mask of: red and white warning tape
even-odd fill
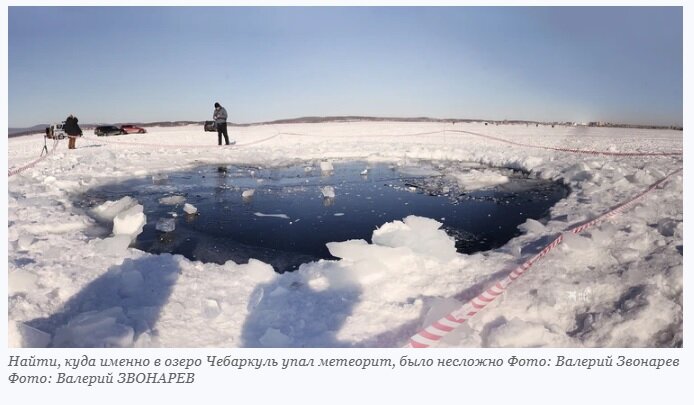
[[[112,141],[101,138],[96,139],[88,136],[79,137],[94,143],[100,143],[125,145],[149,147],[162,148],[215,148],[215,146],[205,145],[176,145],[158,144],[146,143],[128,142],[126,141],[122,142]],[[57,148],[58,142],[55,141],[52,149],[48,153],[25,165],[15,169],[8,170],[8,178],[22,172],[34,166],[45,158]],[[244,147],[257,144],[268,141],[279,136],[279,133],[266,138],[264,138],[259,140],[237,145],[233,148]]]
[[[584,154],[615,156],[630,156],[634,157],[639,156],[683,156],[683,151],[667,152],[622,152],[602,151],[598,151],[577,149],[552,147],[538,145],[526,144],[488,135],[486,135],[474,132],[461,130],[446,130],[451,132],[468,134],[517,146],[533,148],[566,152]]]
[[[47,157],[50,153],[54,152],[58,145],[58,141],[55,141],[52,149],[45,154],[46,155],[41,155],[40,157],[29,163],[16,169],[8,170],[8,177],[10,177],[20,173],[34,166],[41,161]]]
[[[277,134],[264,138],[259,140],[236,145],[236,147],[243,147],[258,144],[268,141],[277,137],[281,135],[281,133],[277,133]]]
[[[446,132],[463,133],[517,146],[558,151],[574,153],[613,156],[630,156],[634,157],[641,156],[682,156],[682,151],[672,152],[624,152],[600,151],[552,147],[520,143],[501,138],[469,131],[448,129],[435,131],[405,134],[372,134],[350,135],[329,135],[330,138],[356,138],[379,137],[402,137],[417,136],[445,134]],[[304,133],[282,132],[283,135],[306,137],[321,137],[322,135]]]
[[[84,139],[91,142],[95,143],[119,145],[161,148],[195,149],[211,149],[218,148],[220,145],[198,145],[190,144],[186,145],[178,144],[164,144],[146,143],[123,141],[113,141],[102,137],[96,138],[89,136],[85,136]],[[280,133],[255,141],[242,144],[235,144],[232,149],[253,145],[268,141],[279,136]]]
[[[384,137],[402,137],[419,136],[428,135],[441,134],[445,132],[444,130],[437,130],[439,131],[423,132],[416,133],[398,134],[366,134],[344,135],[334,135],[330,134],[324,135],[313,134],[303,133],[287,132],[283,132],[280,134],[292,136],[307,137],[318,137],[341,138],[361,138]]]
[[[407,347],[418,348],[427,348],[439,342],[442,338],[483,309],[492,302],[506,290],[510,284],[526,272],[533,264],[546,255],[563,241],[563,235],[560,235],[547,245],[541,251],[519,266],[505,277],[483,292],[457,309],[430,325],[411,337]],[[682,172],[681,168],[664,177],[651,185],[644,191],[604,213],[591,221],[570,228],[566,231],[577,234],[594,225],[614,216],[631,207],[646,195],[678,173]]]
[[[404,134],[376,134],[354,135],[329,135],[330,138],[355,138],[378,137],[403,137],[445,134],[446,132],[463,133],[501,142],[517,146],[584,154],[615,156],[681,156],[683,152],[622,152],[600,151],[550,147],[546,146],[526,144],[512,141],[501,138],[469,131],[457,130],[440,130],[436,131]],[[214,145],[186,145],[164,144],[145,143],[122,141],[114,141],[101,138],[85,137],[86,140],[96,143],[120,145],[142,146],[145,147],[195,149],[199,148],[208,149],[216,148]],[[236,145],[236,147],[241,147],[248,146],[268,141],[278,136],[283,135],[305,137],[321,137],[321,135],[303,133],[287,132],[281,132],[263,139],[243,144]]]

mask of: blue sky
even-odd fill
[[[553,121],[603,121],[667,125],[682,125],[682,9],[678,7],[374,7],[9,7],[9,127],[23,127],[60,120],[72,112],[84,123],[139,122],[210,119],[215,100],[227,107],[232,122],[245,123],[312,115],[427,116],[445,118],[519,119]]]

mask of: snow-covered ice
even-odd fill
[[[608,128],[530,127],[523,125],[446,124],[447,133],[412,136],[403,135],[442,131],[442,123],[344,122],[336,123],[235,127],[238,143],[234,150],[217,148],[215,139],[204,140],[201,126],[148,128],[148,132],[103,140],[86,135],[71,152],[64,143],[45,160],[8,180],[8,293],[10,346],[154,347],[320,347],[403,346],[414,332],[486,289],[570,227],[591,219],[645,190],[650,184],[682,166],[682,157],[653,156],[629,157],[577,154],[515,146],[450,130],[465,130],[529,144],[567,148],[617,151],[664,152],[682,150],[682,131]],[[455,252],[453,239],[432,219],[411,216],[378,226],[369,240],[333,241],[328,247],[336,259],[304,263],[297,271],[279,274],[264,262],[206,264],[167,254],[154,255],[127,247],[145,223],[141,205],[131,197],[105,203],[88,212],[74,205],[75,197],[88,189],[137,176],[166,180],[165,174],[205,164],[246,165],[253,168],[296,164],[296,160],[317,162],[323,172],[330,162],[344,159],[388,163],[397,171],[453,174],[446,163],[472,162],[472,166],[456,174],[461,187],[469,189],[505,182],[473,164],[522,169],[542,179],[563,179],[572,193],[553,207],[545,220],[529,220],[519,227],[523,233],[497,250],[467,255]],[[442,346],[477,347],[611,347],[676,346],[682,344],[683,184],[681,173],[627,211],[578,235],[566,234],[565,241],[523,275],[502,296],[440,342]],[[35,159],[42,134],[8,139],[10,170]],[[209,143],[211,148],[157,147],[117,144],[121,141],[144,144],[197,145]],[[92,230],[95,225],[113,222],[113,234],[96,236]],[[180,191],[160,204],[179,205],[185,201]],[[419,165],[420,160],[441,162],[443,167]],[[244,145],[279,133],[284,135],[256,144]]]
[[[100,255],[117,256],[119,257],[125,253],[132,241],[131,235],[115,235],[103,239],[99,239],[93,242],[94,253]]]

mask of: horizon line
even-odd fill
[[[442,118],[426,116],[381,116],[359,115],[308,115],[296,117],[246,123],[228,122],[234,126],[242,126],[265,125],[284,123],[314,123],[348,119],[370,121],[376,120],[381,121],[440,122],[477,122],[500,123],[519,123],[553,125],[563,125],[570,124],[599,127],[612,127],[670,129],[683,129],[683,125],[671,124],[640,124],[606,121],[590,121],[586,122],[570,121],[545,121],[522,119],[495,119],[473,118]],[[117,121],[110,123],[99,122],[83,124],[84,126],[117,125],[129,124],[147,126],[154,126],[165,123],[171,124],[180,123],[203,123],[210,120],[159,120],[157,121]],[[26,127],[8,127],[8,131],[33,130],[38,127],[49,126],[54,123],[40,123]],[[313,122],[306,122],[306,120],[313,120]]]

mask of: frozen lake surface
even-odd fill
[[[147,222],[132,246],[148,252],[180,254],[192,260],[222,264],[229,260],[239,263],[255,258],[270,264],[279,272],[296,269],[300,264],[320,259],[333,259],[325,245],[330,242],[357,239],[368,240],[375,229],[382,224],[412,215],[433,218],[443,223],[443,229],[456,240],[456,249],[463,254],[498,248],[520,233],[517,226],[529,219],[543,218],[555,203],[567,195],[568,189],[558,182],[537,179],[518,171],[480,166],[476,164],[424,162],[401,165],[358,161],[332,162],[311,161],[289,166],[267,168],[232,165],[206,165],[190,170],[136,178],[90,190],[80,197],[80,205],[88,209],[107,201],[129,196],[143,204]],[[471,184],[490,177],[497,179],[483,186],[477,184],[469,190]],[[197,208],[196,214],[187,214],[184,210],[185,203]]]
[[[84,136],[72,151],[63,142],[48,157],[8,178],[8,340],[11,347],[404,347],[412,335],[500,281],[561,234],[564,239],[492,303],[439,342],[440,347],[681,347],[683,339],[683,195],[682,156],[659,154],[682,151],[682,131],[511,125],[487,126],[482,123],[336,122],[315,124],[255,125],[234,128],[236,147],[217,147],[216,134],[206,134],[200,125],[149,128],[147,133],[116,137]],[[9,138],[8,169],[21,168],[34,160],[43,144],[43,134]],[[594,219],[638,195],[673,172],[671,179],[652,190],[629,209],[576,235],[566,230]],[[241,230],[237,238],[262,238],[266,244],[234,239],[236,253],[255,249],[254,259],[222,262],[230,250],[209,235],[233,230]],[[500,225],[520,233],[499,247],[470,254],[462,253],[469,240],[480,245],[486,232],[498,234]],[[336,259],[314,261],[324,253],[301,252],[295,247],[317,236],[329,239],[328,250]],[[557,180],[570,187],[570,193],[554,204],[543,187],[555,187],[535,179]],[[129,247],[147,242],[163,251],[186,250],[197,259]],[[280,258],[282,237],[297,242],[282,263],[259,261]],[[526,197],[552,208],[534,213],[520,205]],[[356,236],[362,240],[342,241],[363,222],[370,232]],[[334,174],[322,177],[320,168],[333,165]],[[277,272],[305,260],[296,271]],[[320,232],[307,231],[312,223],[324,226]],[[463,221],[484,220],[482,229]],[[519,169],[523,172],[493,169],[489,166]],[[274,230],[291,230],[294,239]],[[521,213],[543,219],[517,218]],[[599,153],[574,153],[571,148]],[[393,198],[381,204],[381,194]]]

